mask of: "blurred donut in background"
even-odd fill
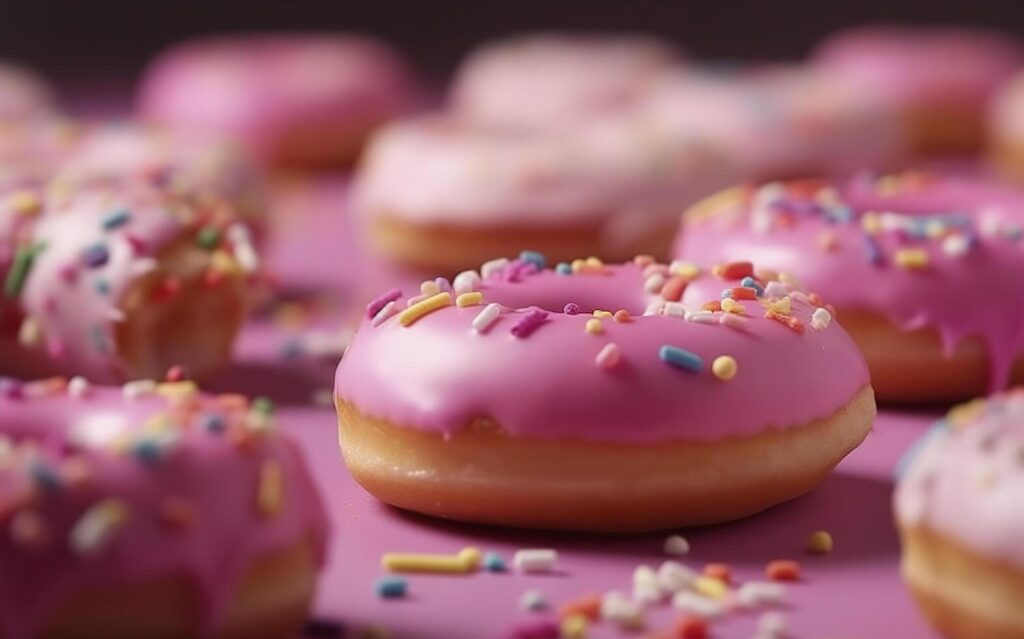
[[[866,26],[842,31],[826,39],[813,55],[813,63],[851,87],[872,93],[890,102],[900,113],[916,149],[921,153],[978,151],[984,143],[986,118],[989,103],[997,91],[1024,62],[1024,48],[1017,40],[995,32],[947,27]]]
[[[398,53],[382,42],[364,36],[348,35],[275,35],[227,36],[184,42],[160,54],[145,72],[136,99],[140,118],[193,134],[225,134],[246,145],[266,166],[312,168],[350,165],[356,159],[368,134],[378,125],[410,110],[417,98],[410,71]]]
[[[487,44],[472,52],[458,70],[451,89],[451,107],[459,115],[475,122],[495,126],[528,127],[549,127],[577,121],[580,117],[606,114],[628,107],[642,94],[649,82],[661,72],[679,63],[680,53],[669,43],[647,35],[556,34],[523,35]]]
[[[481,127],[441,115],[392,124],[376,135],[354,180],[353,206],[370,244],[382,255],[405,265],[451,273],[476,266],[496,255],[515,254],[525,248],[540,251],[557,261],[592,255],[609,260],[625,260],[639,253],[665,255],[682,207],[738,178],[729,162],[695,135],[688,138],[664,132],[652,124],[632,118],[597,119],[561,132]]]
[[[1024,182],[1024,72],[1018,72],[1003,88],[993,102],[989,122],[990,159],[1001,173],[1010,178]]]
[[[53,90],[45,80],[32,71],[15,63],[7,61],[0,61],[0,126],[12,123],[51,116],[56,110]]]

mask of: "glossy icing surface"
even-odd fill
[[[1024,570],[1024,503],[1020,500],[1024,489],[1024,390],[1017,389],[985,400],[977,400],[954,409],[926,438],[898,484],[894,500],[897,518],[903,526],[924,527],[936,533],[947,536],[984,556],[1011,563],[1016,568]]]
[[[0,62],[0,122],[16,122],[35,119],[52,115],[55,111],[53,91],[46,82],[30,70],[9,62]]]
[[[338,367],[335,394],[367,415],[407,427],[442,433],[454,433],[477,419],[490,419],[514,436],[638,443],[665,441],[706,441],[758,433],[770,428],[789,428],[832,415],[868,384],[868,373],[861,354],[838,323],[811,326],[812,313],[825,314],[798,291],[779,298],[788,288],[776,282],[763,297],[739,300],[731,312],[701,311],[705,302],[720,300],[724,289],[740,286],[740,279],[696,272],[690,265],[660,265],[599,266],[593,261],[571,265],[540,271],[520,258],[500,268],[490,265],[478,287],[485,306],[444,306],[405,326],[401,317],[366,319]],[[731,356],[737,365],[735,376],[725,382],[712,370],[718,357]],[[772,303],[788,304],[798,330],[766,315]],[[501,305],[495,321],[483,330],[474,329],[474,321],[488,304]],[[594,317],[594,310],[627,311],[631,318]],[[678,281],[658,293],[658,278]],[[678,296],[682,304],[667,304],[663,295]],[[619,356],[600,355],[614,343]],[[460,292],[473,276],[455,280]],[[393,303],[405,309],[408,294]]]
[[[297,130],[321,132],[335,128],[369,127],[409,109],[414,96],[408,71],[398,54],[379,41],[363,37],[340,35],[306,36],[280,34],[276,35],[222,37],[183,43],[162,54],[146,73],[137,103],[142,117],[174,127],[199,133],[227,134],[250,147],[261,159],[274,152],[285,136]]]
[[[514,127],[551,127],[573,122],[582,116],[599,116],[628,107],[642,94],[653,78],[677,62],[678,53],[667,43],[645,36],[617,36],[541,34],[516,37],[490,44],[471,54],[459,70],[452,91],[452,105],[461,115],[485,124]]]
[[[934,27],[905,28],[893,26],[877,26],[851,29],[828,38],[819,48],[815,55],[816,64],[868,89],[878,91],[904,109],[933,108],[951,105],[981,111],[994,93],[1024,62],[1024,50],[1020,43],[1002,34],[962,28]]]
[[[864,175],[839,183],[812,181],[770,184],[755,190],[741,188],[715,196],[694,208],[686,217],[674,254],[697,262],[746,258],[790,274],[810,290],[826,292],[838,309],[859,309],[877,313],[904,329],[932,328],[938,332],[949,353],[963,337],[979,335],[989,352],[991,389],[1004,388],[1014,359],[1024,351],[1024,244],[1021,231],[1024,220],[1024,195],[1009,187],[981,178],[907,173],[880,177]]]
[[[59,379],[24,384],[3,378],[0,382],[0,564],[0,632],[7,637],[29,637],[42,630],[49,616],[66,598],[90,589],[126,585],[164,578],[184,578],[196,592],[195,628],[203,637],[212,635],[245,569],[258,557],[309,539],[322,562],[328,526],[320,501],[297,447],[277,433],[271,405],[237,396],[203,396],[188,383],[135,385],[135,389],[91,388],[77,380],[70,385]]]

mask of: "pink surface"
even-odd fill
[[[309,398],[316,390],[330,390],[333,379],[333,361],[280,358],[280,346],[292,336],[266,320],[249,327],[240,344],[239,363],[217,386],[270,392],[281,401],[280,422],[304,447],[336,528],[316,606],[316,616],[355,629],[378,624],[390,629],[392,637],[468,639],[500,637],[513,622],[544,615],[519,612],[517,600],[526,589],[540,589],[552,604],[590,592],[616,589],[629,591],[633,567],[639,563],[660,564],[663,534],[603,537],[529,532],[455,524],[402,513],[377,502],[354,483],[345,470],[336,446],[334,411],[310,405]],[[707,561],[730,562],[739,581],[759,577],[766,561],[789,556],[804,562],[805,580],[790,589],[789,621],[795,638],[898,636],[907,639],[933,636],[915,610],[898,577],[898,546],[891,515],[892,470],[899,457],[939,413],[882,413],[865,444],[841,464],[835,475],[810,495],[738,523],[682,531],[693,546],[686,563],[698,569]],[[293,190],[279,209],[283,216],[302,216],[304,223],[284,223],[270,256],[288,290],[298,292],[328,285],[359,308],[388,284],[398,283],[394,271],[378,270],[345,235],[348,227],[342,215],[344,187],[332,182],[313,195]],[[481,573],[473,576],[410,576],[409,596],[405,600],[379,601],[372,590],[384,551],[452,552],[470,544],[502,554],[510,564],[513,551],[525,547],[552,547],[560,551],[558,572],[547,576]],[[714,638],[751,637],[758,614],[739,614],[712,627]],[[809,556],[802,551],[808,535],[816,529],[829,529],[836,541],[836,550],[828,556]],[[648,615],[650,629],[664,628],[676,615],[667,604]],[[626,637],[609,624],[593,627],[589,637]]]

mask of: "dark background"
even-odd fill
[[[510,33],[539,29],[644,30],[664,35],[695,56],[715,58],[793,58],[805,54],[821,36],[840,27],[866,22],[939,23],[994,27],[1024,36],[1024,0],[946,0],[902,2],[890,0],[830,0],[737,2],[725,0],[657,1],[645,0],[422,2],[368,2],[279,0],[267,2],[164,2],[157,0],[3,0],[0,12],[0,56],[21,60],[59,82],[68,92],[84,86],[108,85],[125,89],[151,55],[169,43],[189,36],[226,31],[293,30],[351,30],[371,33],[389,40],[410,55],[419,68],[438,78],[444,77],[466,51],[481,40]]]

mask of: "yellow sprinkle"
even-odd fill
[[[284,501],[284,477],[280,464],[273,460],[269,460],[264,462],[260,470],[257,498],[258,508],[261,515],[268,518],[276,517],[281,512]]]
[[[586,639],[589,623],[587,617],[580,613],[574,613],[564,618],[560,624],[560,636],[564,639]]]
[[[670,265],[670,273],[673,275],[683,277],[691,280],[697,277],[700,273],[700,267],[695,264],[687,262],[675,261]]]
[[[729,590],[728,585],[720,579],[714,577],[704,576],[699,576],[694,583],[694,590],[699,593],[708,597],[717,599],[725,596]]]
[[[739,302],[730,298],[725,298],[721,300],[721,309],[724,311],[741,315],[745,314],[745,307]]]
[[[572,261],[571,265],[573,273],[579,273],[583,271],[586,267],[586,261],[582,259],[577,258]]]
[[[385,553],[381,559],[382,568],[392,572],[462,573],[474,572],[478,567],[482,557],[482,553],[478,548],[468,547],[455,554],[396,553]]]
[[[16,214],[27,216],[33,216],[38,214],[41,209],[41,203],[38,197],[30,191],[19,191],[10,195],[8,199],[8,205]]]
[[[861,222],[862,230],[870,235],[876,235],[882,231],[881,217],[875,212],[867,212],[862,215]]]
[[[832,536],[826,530],[818,530],[811,534],[808,540],[807,549],[810,553],[817,554],[828,554],[834,549],[834,542]]]
[[[408,327],[422,317],[438,309],[451,305],[452,301],[450,293],[442,292],[418,302],[402,311],[399,315],[399,320],[402,326]]]
[[[235,275],[240,274],[242,270],[236,259],[229,253],[221,248],[212,253],[210,257],[211,261],[210,264],[213,271],[224,274]]]
[[[695,204],[683,213],[683,219],[687,222],[694,222],[718,213],[723,210],[728,210],[740,206],[745,198],[743,187],[733,187],[714,194]]]
[[[949,410],[945,419],[955,428],[961,428],[975,419],[985,408],[987,403],[984,399],[979,398],[958,405]]]
[[[929,263],[929,254],[923,249],[901,249],[895,252],[894,259],[895,263],[902,268],[910,270],[918,270],[926,268]]]
[[[790,315],[792,311],[791,304],[791,299],[788,295],[778,300],[770,301],[767,305],[770,311],[780,315]]]
[[[600,319],[593,318],[588,320],[587,321],[585,327],[586,332],[590,334],[601,334],[603,331],[603,325]]]
[[[482,304],[483,296],[482,292],[475,291],[461,294],[456,298],[456,305],[459,307],[467,307]]]
[[[187,380],[176,382],[166,382],[160,383],[157,387],[157,393],[162,396],[167,398],[174,399],[186,398],[198,393],[198,388],[195,382]]]
[[[877,190],[880,195],[887,196],[894,195],[899,192],[901,184],[901,180],[899,176],[895,175],[887,175],[880,178],[876,184]]]
[[[22,322],[19,328],[18,335],[18,342],[23,346],[30,348],[36,347],[42,343],[43,337],[43,331],[41,322],[36,318],[32,316],[27,316]]]
[[[611,312],[603,310],[593,310],[593,316],[600,319],[611,318],[614,316]]]
[[[738,371],[738,365],[736,360],[732,356],[724,355],[716,358],[712,364],[712,371],[715,377],[723,381],[728,381],[734,378]]]
[[[603,261],[598,258],[594,256],[586,258],[586,266],[590,268],[594,268],[599,269],[604,267]]]
[[[441,292],[440,288],[434,280],[426,280],[421,283],[420,288],[421,294],[428,296],[432,296],[437,294]]]

